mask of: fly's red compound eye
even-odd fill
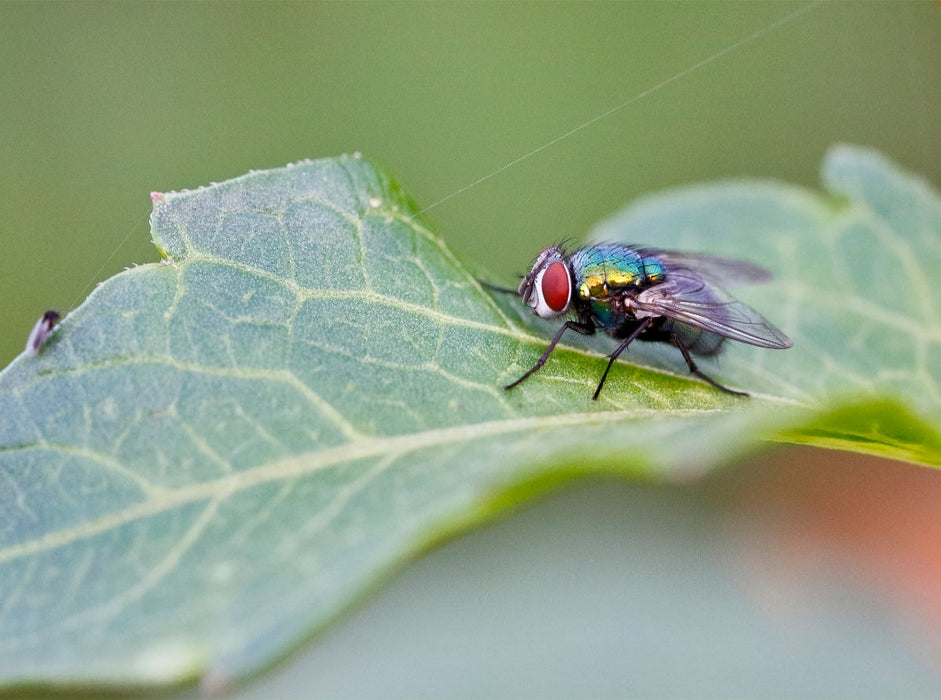
[[[555,312],[562,312],[566,307],[569,301],[570,295],[571,282],[567,267],[561,262],[554,262],[548,266],[542,276],[541,283],[542,296],[547,306]]]

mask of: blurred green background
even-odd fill
[[[74,309],[96,283],[126,266],[159,259],[149,240],[150,192],[190,188],[297,160],[357,151],[389,168],[422,206],[428,206],[632,98],[645,96],[428,211],[431,223],[458,255],[507,283],[549,242],[582,235],[594,222],[641,194],[684,183],[730,177],[769,177],[816,187],[819,162],[829,144],[845,141],[873,146],[936,183],[941,182],[941,12],[936,1],[915,2],[821,2],[785,25],[774,23],[807,6],[806,2],[440,3],[167,3],[2,3],[0,16],[0,367],[17,355],[34,320],[47,308]],[[898,642],[899,613],[881,589],[863,586],[792,638],[750,634],[762,613],[736,585],[735,564],[721,577],[681,563],[687,551],[722,553],[724,528],[697,524],[697,513],[727,512],[734,487],[725,482],[686,489],[595,488],[595,497],[561,497],[513,519],[518,524],[546,520],[528,544],[506,539],[506,524],[453,543],[405,575],[431,570],[417,587],[434,600],[467,575],[492,577],[488,595],[419,619],[396,595],[400,582],[365,610],[370,630],[385,629],[389,638],[425,638],[414,625],[443,626],[457,635],[469,620],[494,618],[493,634],[457,642],[450,656],[430,656],[409,677],[436,680],[437,685],[390,686],[387,672],[354,693],[517,694],[531,687],[539,697],[572,693],[657,696],[746,694],[840,695],[854,677],[853,697],[861,697],[874,658],[889,659],[883,677],[900,682],[879,690],[929,695],[941,688],[929,665],[938,659],[937,639]],[[629,571],[636,561],[678,552],[663,581],[602,575],[587,579],[616,600],[640,599],[660,585],[672,591],[652,598],[664,615],[616,620],[633,641],[664,629],[656,624],[666,614],[678,643],[635,644],[622,652],[593,625],[539,605],[566,560],[530,563],[532,597],[498,598],[509,587],[514,551],[549,541],[572,508],[576,548],[596,542],[598,499],[604,497],[622,539],[660,512],[664,527],[644,527],[626,550],[606,537]],[[347,673],[402,657],[421,660],[428,650],[404,645],[391,652],[379,631],[353,638]],[[830,659],[797,653],[793,677],[766,658],[809,638],[829,640]],[[804,449],[740,473],[769,473],[796,463],[838,468],[827,454]],[[330,644],[361,622],[361,617],[313,652],[315,661],[341,679],[323,691],[335,697],[343,687],[343,662],[329,662]],[[733,596],[708,623],[688,628],[674,610],[705,610],[730,586]],[[540,643],[504,630],[531,624],[528,616],[556,618]],[[636,669],[674,684],[630,683],[612,669]],[[595,661],[569,667],[554,657],[576,658],[575,645]],[[289,698],[307,683],[302,672],[295,686],[267,690]],[[827,581],[825,599],[860,572]],[[722,624],[735,611],[755,617]],[[500,653],[470,654],[482,643]]]
[[[83,300],[85,287],[127,266],[159,259],[148,238],[149,192],[190,188],[295,160],[358,151],[391,169],[422,206],[431,204],[558,136],[661,83],[805,6],[804,2],[535,3],[330,3],[255,4],[7,3],[0,5],[0,316],[0,363],[13,359],[36,317],[49,306],[64,310]],[[772,177],[815,186],[821,154],[836,140],[872,145],[936,182],[941,181],[941,13],[936,2],[828,2],[703,66],[428,212],[435,227],[457,253],[506,278],[524,270],[545,243],[583,234],[593,223],[640,194],[687,182],[742,176]],[[132,228],[130,239],[99,274],[98,270]]]

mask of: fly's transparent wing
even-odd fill
[[[792,346],[790,339],[754,309],[738,301],[695,271],[684,267],[671,266],[667,267],[665,281],[643,292],[631,301],[636,310],[652,316],[663,316],[727,338],[758,347],[784,349]]]
[[[736,259],[700,254],[694,254],[649,248],[638,250],[643,255],[651,255],[662,261],[666,267],[683,268],[697,273],[702,277],[721,287],[734,287],[769,282],[772,278],[771,273],[763,268],[748,262]]]

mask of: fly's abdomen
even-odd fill
[[[717,334],[679,322],[670,320],[662,327],[666,332],[673,331],[684,348],[697,355],[713,355],[720,351],[726,338]]]

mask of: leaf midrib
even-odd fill
[[[190,262],[205,261],[238,269],[285,286],[301,300],[349,299],[376,303],[405,312],[425,317],[447,325],[474,329],[513,339],[523,343],[544,348],[548,342],[546,338],[528,333],[509,318],[482,289],[473,277],[468,277],[469,282],[506,323],[507,327],[458,317],[368,290],[314,290],[303,287],[295,282],[246,265],[203,254],[188,256],[183,262],[148,264],[128,270],[125,274],[143,273],[173,267],[178,275]],[[41,371],[35,378],[78,373],[87,370],[140,362],[160,363],[180,370],[245,378],[284,379],[280,374],[266,374],[266,369],[211,367],[181,362],[172,357],[156,355],[148,356],[138,355],[130,358],[112,358],[95,363],[86,363],[80,367]],[[557,351],[566,351],[582,357],[595,359],[607,356],[587,349],[562,342],[556,346]],[[657,367],[621,361],[625,364],[667,377],[690,380],[688,376]],[[806,405],[783,396],[751,392],[752,396],[789,405]],[[274,373],[282,373],[289,370],[269,370]],[[322,406],[326,403],[321,397],[318,405]],[[178,292],[185,286],[178,283]],[[294,381],[301,382],[292,374]]]

